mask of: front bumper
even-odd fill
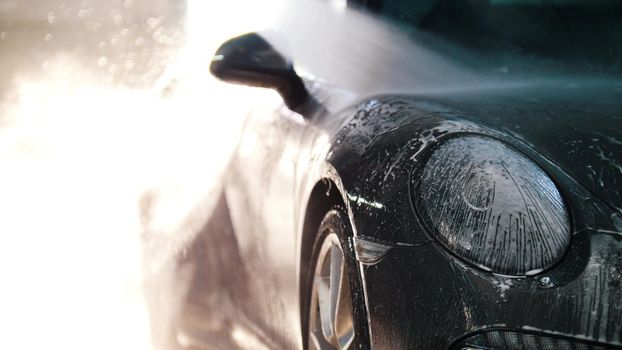
[[[550,350],[605,350],[611,347],[606,344],[599,344],[588,340],[575,338],[554,334],[550,334],[534,331],[515,331],[500,329],[492,329],[480,332],[469,336],[465,339],[458,342],[452,348],[462,350],[499,349],[512,350],[527,349]]]
[[[586,230],[574,235],[569,251],[557,266],[536,276],[517,278],[495,275],[464,264],[434,242],[418,247],[395,247],[375,265],[361,265],[365,284],[372,344],[374,349],[532,349],[599,349],[622,348],[622,234],[614,232],[601,232]]]

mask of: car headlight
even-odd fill
[[[570,243],[570,222],[567,208],[556,186],[548,175],[535,163],[508,146],[494,139],[480,136],[465,136],[448,140],[433,151],[415,182],[414,193],[415,205],[435,238],[458,257],[483,269],[501,274],[518,276],[535,274],[554,265],[562,256]]]

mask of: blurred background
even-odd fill
[[[167,348],[165,332],[174,313],[176,292],[169,283],[178,255],[210,214],[220,180],[247,106],[242,98],[249,90],[217,83],[208,74],[209,59],[220,42],[234,35],[269,26],[280,5],[276,1],[126,0],[0,0],[0,269],[0,349],[144,349]]]

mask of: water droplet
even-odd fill
[[[55,23],[55,18],[56,20],[55,14],[52,12],[48,12],[47,17],[48,23],[51,25]]]
[[[152,30],[153,29],[157,28],[160,24],[161,23],[161,19],[154,17],[152,17],[147,20],[148,27],[149,26]]]
[[[78,17],[81,19],[88,17],[91,14],[92,10],[93,9],[80,9],[78,12]]]
[[[540,285],[545,288],[550,288],[554,286],[552,279],[548,276],[542,276],[544,277],[540,278]]]
[[[44,38],[44,39],[46,42],[50,42],[52,38],[52,34],[48,33],[47,33]]]
[[[110,44],[111,46],[115,46],[118,42],[119,40],[119,36],[117,35],[113,35],[110,39]]]
[[[164,30],[161,28],[156,28],[152,36],[153,39],[159,43],[164,43],[164,42],[166,39],[166,35],[164,35]]]
[[[98,59],[97,64],[100,67],[102,67],[106,65],[107,63],[107,57],[103,56]]]
[[[2,39],[2,40],[6,38],[7,37],[7,33],[5,32],[1,32],[0,35],[0,39]]]
[[[129,59],[124,62],[124,69],[127,71],[129,71],[133,69],[135,65],[134,61]]]
[[[86,21],[86,27],[90,30],[95,31],[99,30],[102,26],[103,25],[99,22],[95,21]]]
[[[120,13],[116,13],[118,14],[113,15],[113,21],[115,25],[121,25],[123,21],[123,17]]]

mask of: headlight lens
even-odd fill
[[[417,209],[438,241],[459,257],[486,270],[507,275],[531,275],[550,267],[560,259],[570,242],[570,225],[568,211],[556,186],[547,174],[535,163],[504,144],[491,138],[476,136],[466,136],[447,140],[433,152],[419,176],[414,190]]]

